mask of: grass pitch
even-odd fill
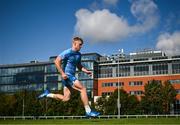
[[[64,125],[72,125],[70,124],[77,125],[75,124],[80,125],[113,125],[126,124],[130,125],[141,124],[146,125],[144,124],[153,125],[180,125],[180,118],[128,118],[130,119],[124,118],[120,118],[122,119],[47,119],[29,120],[20,120],[22,119],[15,120],[11,119],[5,120],[1,119],[0,122],[0,124],[7,125],[15,125],[13,124],[24,125],[28,124],[33,125]]]

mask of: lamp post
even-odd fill
[[[24,100],[25,96],[25,87],[24,86],[26,85],[23,85],[22,89],[23,88],[22,90],[21,88],[23,96],[22,103],[22,115],[24,118],[24,114],[25,110],[24,112],[25,108]]]
[[[23,94],[23,98],[22,111],[22,115],[24,118],[24,106],[25,108],[24,103],[24,96]]]
[[[119,75],[120,71],[119,73],[119,57],[120,59],[119,50],[118,52],[118,97],[117,101],[118,115],[118,120],[120,117],[120,105],[121,107],[120,100],[120,88]]]

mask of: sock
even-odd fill
[[[85,111],[88,113],[92,112],[91,111],[91,107],[90,109],[89,105],[85,105]]]
[[[50,93],[46,96],[48,97],[51,98],[54,98],[54,95],[56,94]]]

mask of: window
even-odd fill
[[[93,70],[94,64],[93,66],[93,62],[82,62],[82,65],[88,69],[91,70]]]
[[[176,79],[178,80],[170,80],[168,81],[172,84],[180,84],[180,79]]]
[[[58,82],[58,76],[47,76],[46,78],[46,82]]]
[[[112,82],[108,83],[102,83],[102,87],[117,87],[118,86],[118,82]],[[119,82],[119,86],[124,86],[124,82]]]
[[[112,68],[114,67],[110,66],[100,66],[99,69],[99,77],[102,78],[108,77],[112,77]]]
[[[148,64],[138,64],[134,66],[134,75],[137,76],[144,75],[148,75],[149,73],[149,68]]]
[[[102,92],[102,96],[107,96],[112,95],[112,92]]]
[[[143,93],[143,91],[130,91],[130,93],[129,91],[130,95],[142,95]]]
[[[51,64],[46,66],[47,68],[47,73],[52,73],[57,72],[57,70],[54,64]]]
[[[117,64],[116,73],[117,71],[116,75],[117,77],[120,76],[121,77],[126,76],[130,76],[130,66],[128,65],[120,65],[118,66]],[[119,66],[119,70],[118,68]],[[119,72],[119,76],[118,74]]]
[[[176,90],[177,94],[180,94],[180,89],[178,89]]]
[[[143,84],[143,82],[141,81],[130,81],[129,84],[129,86],[142,86]]]
[[[180,61],[174,61],[172,64],[172,73],[175,74],[176,74],[180,73]]]
[[[157,63],[153,64],[153,68],[152,66],[153,70],[153,75],[162,74],[168,74],[168,64],[166,63]]]

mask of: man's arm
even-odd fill
[[[76,67],[78,67],[78,69],[88,74],[88,75],[92,75],[92,72],[88,70],[80,64]]]
[[[62,59],[58,56],[54,61],[56,67],[58,71],[62,76],[63,79],[67,79],[67,76],[64,72],[61,66],[62,62]]]

